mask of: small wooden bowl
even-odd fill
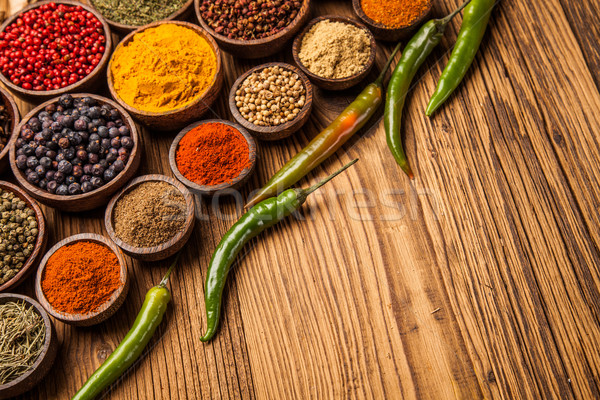
[[[71,195],[60,195],[52,194],[28,182],[24,174],[16,165],[16,140],[21,128],[31,118],[43,110],[46,105],[58,102],[57,98],[48,101],[40,105],[27,114],[16,128],[13,135],[15,139],[10,146],[10,164],[13,172],[18,182],[28,194],[45,205],[66,211],[77,212],[90,210],[107,203],[111,196],[129,180],[134,176],[139,166],[141,158],[141,148],[139,135],[135,124],[126,111],[112,100],[97,95],[82,93],[84,94],[72,94],[73,98],[90,97],[94,99],[101,105],[106,103],[115,108],[119,111],[125,124],[129,128],[134,144],[125,169],[106,185],[85,194]]]
[[[9,138],[4,148],[0,153],[0,175],[8,168],[9,164],[9,150],[12,142],[17,139],[15,134],[14,136],[14,128],[19,124],[20,120],[20,113],[18,108],[12,97],[9,93],[4,87],[0,86],[0,98],[1,104],[5,106],[9,115],[11,119],[11,123],[9,127]]]
[[[373,34],[362,24],[350,18],[330,15],[318,17],[310,21],[304,29],[294,40],[292,48],[292,54],[295,62],[299,67],[309,78],[314,84],[324,89],[331,90],[343,90],[353,86],[364,80],[374,66],[375,62],[377,46]],[[371,52],[369,59],[363,69],[357,74],[344,78],[332,79],[321,77],[311,72],[300,60],[299,53],[304,35],[316,24],[324,20],[328,20],[334,22],[341,22],[353,25],[364,30],[370,38]]]
[[[233,85],[229,94],[229,104],[230,110],[235,120],[241,125],[253,134],[256,138],[267,141],[283,139],[289,136],[298,130],[305,124],[309,117],[311,112],[313,99],[312,86],[309,80],[304,73],[296,67],[286,63],[276,62],[272,62],[257,66],[249,70],[238,78]],[[305,104],[295,119],[276,126],[262,126],[256,125],[243,117],[236,105],[235,94],[239,87],[248,76],[255,72],[261,72],[264,68],[278,66],[295,73],[299,76],[304,86],[306,92],[305,97]]]
[[[385,41],[397,41],[409,37],[414,30],[427,18],[431,11],[433,1],[430,0],[427,7],[419,17],[409,25],[396,28],[392,28],[374,21],[365,14],[362,8],[361,0],[352,0],[353,7],[356,14],[364,24],[368,26],[371,31],[377,39]]]
[[[112,56],[107,70],[108,86],[112,97],[136,119],[151,128],[158,130],[166,130],[170,131],[180,129],[195,120],[199,119],[211,106],[219,95],[223,81],[223,72],[220,49],[214,39],[205,31],[196,25],[187,22],[177,21],[164,21],[150,24],[140,28],[132,32],[121,41],[115,50],[114,55],[121,47],[130,43],[135,34],[162,24],[176,24],[191,29],[201,36],[206,39],[214,51],[217,63],[216,73],[210,85],[204,94],[191,103],[183,107],[164,112],[150,112],[139,110],[128,104],[120,98],[114,87],[112,71],[111,69],[113,60]]]
[[[0,181],[0,189],[13,192],[18,197],[26,202],[28,206],[34,210],[38,226],[38,234],[33,251],[23,266],[13,278],[0,286],[0,292],[6,291],[17,286],[25,280],[31,273],[35,269],[31,268],[38,263],[46,248],[48,236],[48,232],[46,228],[45,219],[41,210],[37,203],[20,188],[17,186],[8,182]]]
[[[251,40],[230,39],[225,36],[218,34],[204,21],[201,15],[200,8],[201,0],[195,0],[194,7],[197,18],[201,26],[210,33],[224,50],[237,57],[251,59],[271,56],[281,50],[284,46],[299,30],[306,22],[310,15],[310,0],[302,0],[302,4],[295,19],[285,28],[273,35],[264,38]]]
[[[171,169],[176,178],[189,188],[192,193],[200,195],[211,196],[221,191],[232,190],[237,189],[247,182],[251,175],[254,171],[256,163],[257,146],[252,136],[241,126],[230,121],[213,119],[215,120],[205,120],[194,123],[183,129],[175,138],[171,145],[169,153],[169,161]],[[202,124],[215,122],[226,124],[238,130],[244,137],[248,143],[249,151],[250,167],[243,170],[238,177],[229,182],[211,186],[200,185],[189,180],[179,172],[176,162],[176,153],[180,140],[191,130]]]
[[[100,235],[91,233],[84,233],[71,236],[55,244],[45,255],[41,262],[36,274],[35,289],[37,299],[49,314],[63,322],[71,325],[80,326],[91,326],[103,322],[114,314],[123,303],[126,297],[129,287],[129,277],[127,271],[127,265],[123,255],[119,248],[112,242],[106,238]],[[120,266],[121,284],[105,304],[95,311],[87,314],[73,314],[65,313],[56,309],[49,303],[42,290],[41,281],[47,264],[50,257],[60,248],[66,245],[72,244],[80,241],[93,242],[106,246],[116,255]]]
[[[73,6],[80,6],[95,16],[102,23],[106,40],[105,45],[105,52],[99,63],[91,73],[79,81],[73,84],[60,89],[43,91],[28,90],[14,84],[7,77],[0,73],[0,80],[5,86],[19,97],[30,102],[40,102],[68,93],[92,91],[99,86],[103,80],[110,55],[112,47],[112,38],[109,26],[101,14],[92,7],[78,1],[70,0],[46,0],[34,3],[24,8],[16,14],[8,18],[0,27],[0,32],[4,31],[6,27],[13,23],[22,13],[52,2],[59,4],[65,4]]]
[[[179,9],[165,18],[155,22],[178,20],[184,20],[188,18],[192,13],[192,7],[194,0],[187,0],[187,2]],[[116,22],[104,17],[104,18],[113,31],[117,33],[122,35],[126,35],[135,30],[147,25],[139,26],[129,25]],[[92,1],[90,1],[90,5],[95,8],[95,7]],[[101,15],[100,10],[96,9]]]
[[[37,313],[42,317],[45,327],[45,341],[41,352],[31,369],[16,379],[0,386],[0,399],[6,399],[15,397],[30,390],[43,379],[53,366],[58,350],[59,345],[57,335],[52,321],[45,310],[38,302],[31,298],[20,294],[10,294],[0,294],[0,304],[4,304],[13,301],[23,301],[34,307]]]
[[[124,188],[112,198],[107,207],[104,220],[106,229],[111,239],[128,255],[134,258],[145,261],[155,261],[162,260],[171,256],[178,252],[187,242],[192,233],[195,221],[195,202],[194,197],[190,191],[182,184],[175,179],[162,175],[153,174],[141,176],[134,179]],[[120,199],[133,188],[144,182],[155,182],[160,181],[169,183],[173,186],[184,196],[186,204],[186,218],[183,230],[178,233],[171,239],[163,244],[151,247],[136,247],[125,242],[118,237],[113,227],[113,214],[115,206]]]

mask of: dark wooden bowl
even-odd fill
[[[104,321],[113,315],[123,303],[127,295],[130,280],[127,271],[127,265],[123,255],[119,248],[111,241],[103,236],[91,233],[84,233],[71,236],[55,244],[44,256],[40,264],[36,274],[35,289],[37,299],[49,314],[63,322],[71,325],[82,326],[88,326],[95,325]],[[66,245],[81,241],[92,242],[98,243],[107,247],[117,256],[120,267],[121,279],[121,285],[112,295],[109,300],[96,311],[86,314],[69,314],[55,309],[47,300],[42,290],[41,281],[49,258],[60,248]]]
[[[0,153],[0,175],[8,168],[9,164],[9,150],[12,142],[17,139],[15,134],[14,136],[14,128],[19,124],[20,120],[20,113],[18,108],[11,95],[4,87],[0,86],[0,98],[1,103],[6,107],[11,119],[11,123],[9,127],[9,139],[4,148]]]
[[[0,399],[6,399],[15,397],[30,390],[43,379],[53,366],[58,350],[59,345],[57,335],[52,321],[45,310],[38,302],[31,298],[23,295],[5,293],[7,294],[0,294],[0,304],[4,304],[12,301],[23,301],[34,307],[38,314],[42,317],[45,327],[45,340],[43,348],[40,354],[31,369],[16,379],[0,386]]]
[[[295,62],[299,67],[309,78],[314,84],[324,89],[331,90],[343,90],[353,86],[364,80],[374,66],[375,62],[377,46],[373,34],[362,24],[350,18],[330,15],[318,17],[310,21],[303,30],[294,40],[292,48],[292,54]],[[370,38],[371,48],[371,54],[364,68],[357,74],[348,77],[336,79],[332,79],[321,77],[311,72],[301,62],[299,56],[300,49],[304,36],[314,25],[323,20],[328,20],[334,22],[342,22],[356,26],[366,31]]]
[[[206,92],[194,101],[186,106],[169,111],[163,112],[149,112],[136,109],[123,101],[118,95],[114,87],[111,68],[113,58],[111,58],[107,71],[108,81],[108,86],[112,97],[136,119],[151,128],[158,130],[168,130],[170,131],[180,129],[193,121],[198,120],[211,106],[219,95],[223,81],[223,72],[220,49],[214,39],[205,31],[196,25],[187,22],[175,21],[164,21],[153,23],[140,28],[126,36],[119,44],[115,50],[115,54],[122,46],[127,45],[133,38],[135,34],[150,28],[163,24],[175,24],[183,26],[193,30],[208,41],[215,54],[217,63],[216,72],[212,82]]]
[[[34,210],[38,226],[38,234],[33,251],[19,272],[10,280],[0,286],[0,292],[6,291],[17,286],[25,280],[31,273],[34,269],[33,266],[37,265],[46,248],[48,237],[48,232],[46,228],[45,219],[41,210],[37,203],[20,188],[17,186],[8,182],[0,181],[0,188],[4,190],[13,192],[18,197],[26,202],[28,206]]]
[[[175,138],[171,145],[169,153],[169,163],[172,171],[176,178],[189,188],[191,192],[200,195],[211,196],[221,191],[234,190],[244,185],[254,171],[256,163],[257,145],[253,138],[242,126],[226,120],[205,120],[194,123],[183,129]],[[200,185],[189,180],[182,175],[178,169],[175,156],[180,140],[191,130],[202,124],[214,122],[226,124],[236,129],[242,134],[248,143],[249,149],[250,167],[243,170],[238,177],[229,182],[211,186]]]
[[[156,22],[176,20],[184,20],[188,18],[192,13],[192,8],[194,0],[186,0],[188,1],[179,9],[165,18]],[[105,17],[104,18],[113,31],[117,33],[122,35],[126,35],[135,30],[147,25],[139,26],[129,25],[115,22]],[[90,0],[90,5],[95,8],[95,7]],[[101,14],[100,10],[96,9],[100,14]]]
[[[109,236],[126,254],[134,258],[146,261],[155,261],[162,260],[171,256],[178,252],[187,242],[193,230],[195,221],[195,199],[191,192],[182,184],[178,181],[168,176],[155,174],[141,176],[134,179],[124,188],[111,199],[106,209],[104,221]],[[163,244],[151,247],[136,247],[125,242],[118,237],[115,232],[113,226],[113,214],[116,203],[127,193],[132,189],[143,182],[160,181],[166,182],[172,185],[184,196],[187,210],[186,217],[183,230],[177,234],[171,239]]]
[[[102,83],[110,56],[112,47],[112,41],[111,32],[109,26],[101,14],[92,7],[78,1],[70,0],[59,0],[57,1],[47,0],[34,3],[24,8],[18,13],[7,19],[0,27],[0,32],[4,31],[6,27],[14,22],[22,13],[52,2],[59,4],[65,4],[75,6],[80,6],[96,16],[102,24],[104,29],[104,34],[106,38],[104,54],[100,62],[91,73],[79,81],[73,84],[57,90],[39,91],[25,89],[12,83],[7,77],[0,73],[0,80],[5,86],[19,97],[27,101],[36,103],[68,93],[92,91]]]
[[[302,127],[308,119],[312,108],[313,96],[311,83],[304,73],[296,67],[286,63],[276,62],[272,62],[257,66],[249,70],[238,78],[233,85],[229,94],[229,105],[231,113],[236,121],[250,132],[258,139],[269,141],[282,139],[291,135]],[[256,125],[243,117],[236,105],[235,94],[239,87],[248,76],[255,72],[259,72],[265,68],[274,66],[278,66],[293,72],[299,76],[304,86],[306,92],[305,96],[306,100],[304,105],[300,112],[295,119],[276,126],[262,126]]]
[[[125,169],[118,174],[116,178],[100,188],[84,194],[62,196],[50,193],[28,182],[24,174],[16,165],[16,142],[11,143],[10,154],[10,164],[13,172],[18,182],[28,194],[45,205],[66,211],[77,212],[91,210],[107,203],[112,195],[130,179],[134,176],[139,166],[141,158],[141,148],[139,135],[135,124],[126,111],[112,100],[92,94],[83,93],[71,95],[75,98],[86,97],[94,98],[101,105],[107,103],[120,111],[123,120],[130,130],[130,134],[135,142]],[[56,98],[44,103],[33,109],[20,123],[15,130],[14,135],[16,138],[22,126],[31,118],[41,111],[47,105],[57,102]]]
[[[306,22],[310,15],[310,0],[304,0],[295,19],[286,27],[282,30],[273,35],[264,38],[251,40],[230,39],[225,36],[218,34],[203,20],[199,9],[201,0],[195,0],[194,5],[196,16],[201,26],[210,33],[224,50],[237,57],[250,59],[267,57],[276,53],[282,49],[285,45],[299,30]]]
[[[392,28],[379,23],[368,17],[364,12],[361,5],[361,0],[352,0],[353,7],[356,14],[366,26],[367,25],[376,38],[383,41],[397,41],[409,37],[414,31],[427,17],[431,12],[433,0],[430,0],[428,6],[422,14],[414,21],[409,25],[396,28]]]

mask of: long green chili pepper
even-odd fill
[[[429,102],[426,112],[426,116],[431,116],[451,95],[461,82],[474,59],[483,37],[493,8],[499,0],[472,0],[465,10],[463,19],[456,43],[449,60],[441,76],[434,93]]]
[[[205,303],[207,318],[207,331],[199,340],[207,342],[215,335],[220,317],[222,294],[230,267],[239,252],[248,241],[266,229],[274,225],[288,216],[301,207],[309,195],[359,160],[355,159],[322,181],[306,189],[293,188],[286,190],[277,197],[272,197],[262,201],[250,209],[235,223],[223,237],[214,252],[209,264],[205,286]]]
[[[80,390],[73,396],[72,400],[85,400],[94,398],[127,370],[141,354],[161,322],[171,297],[170,292],[166,287],[169,276],[179,258],[178,254],[160,283],[148,291],[141,309],[132,327],[119,345],[97,370],[93,373]]]
[[[410,179],[414,179],[413,173],[405,154],[402,141],[401,129],[402,112],[407,94],[410,88],[413,79],[417,71],[432,51],[440,42],[447,26],[454,16],[460,12],[469,2],[468,1],[444,19],[433,19],[424,24],[408,43],[404,49],[400,60],[396,66],[389,81],[385,103],[384,124],[388,146],[397,162]]]
[[[335,152],[349,139],[372,117],[383,100],[383,84],[384,76],[401,44],[398,44],[386,63],[379,76],[374,82],[365,87],[355,100],[325,129],[280,169],[248,203],[246,207],[248,208],[269,197],[277,195],[287,188],[293,185]]]

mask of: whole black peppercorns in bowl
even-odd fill
[[[109,198],[134,175],[139,165],[141,156],[137,129],[131,118],[121,106],[106,98],[89,94],[67,94],[42,104],[30,112],[15,129],[16,138],[10,147],[10,161],[11,167],[19,183],[32,197],[49,206],[69,211],[83,211],[95,208],[108,202]]]
[[[236,56],[246,58],[258,58],[270,56],[281,50],[288,40],[292,38],[309,19],[309,10],[310,0],[195,0],[194,6],[197,17],[201,26],[213,36],[221,48]]]

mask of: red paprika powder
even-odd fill
[[[364,13],[371,19],[376,22],[391,28],[398,28],[408,26],[422,15],[429,8],[431,0],[361,0],[361,7]]]
[[[85,314],[95,311],[109,300],[111,296],[119,287],[121,283],[120,274],[120,267],[117,256],[106,246],[93,242],[86,242],[82,241],[61,247],[48,259],[41,281],[42,291],[50,304],[59,311],[72,314]]]
[[[215,122],[202,124],[191,130],[180,140],[176,152],[176,164],[178,169],[183,176],[194,183],[210,186],[232,181],[246,168],[250,166],[249,146],[243,135],[236,129],[226,124]]]

